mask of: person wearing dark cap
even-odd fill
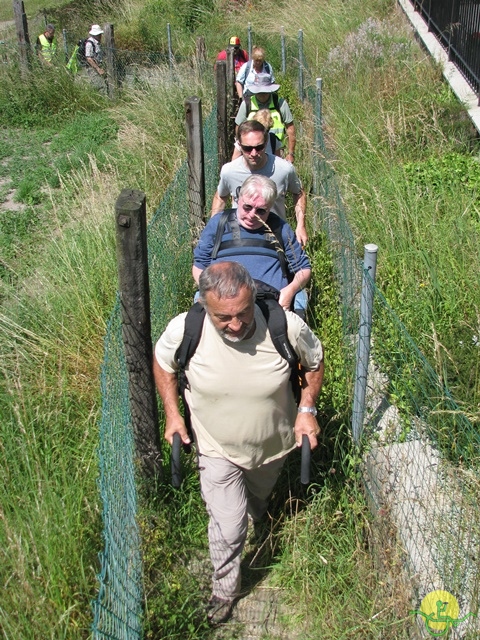
[[[288,104],[284,98],[280,98],[277,93],[281,85],[273,83],[271,74],[264,73],[260,73],[255,76],[254,83],[249,85],[249,93],[252,95],[246,95],[239,108],[235,121],[237,131],[240,124],[247,120],[251,120],[259,109],[269,109],[274,121],[274,126],[269,130],[276,135],[282,143],[286,144],[288,150],[285,159],[293,164],[296,142],[296,136],[295,127],[292,114]]]
[[[235,74],[237,74],[243,64],[249,60],[248,54],[245,50],[241,48],[241,43],[239,37],[235,36],[231,36],[229,43],[229,48],[233,48],[233,54],[235,70]],[[220,51],[217,57],[216,61],[227,60],[227,49]]]

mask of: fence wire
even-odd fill
[[[478,619],[467,614],[478,614],[480,584],[479,559],[480,524],[478,467],[480,447],[478,432],[438,378],[374,283],[369,281],[375,297],[363,441],[363,476],[368,497],[376,516],[373,526],[379,545],[392,543],[392,530],[402,550],[404,571],[417,609],[426,593],[443,588],[459,601],[459,617],[452,638],[478,638]],[[102,416],[100,428],[100,490],[103,506],[105,548],[100,555],[99,593],[94,605],[93,637],[120,640],[142,638],[142,570],[139,533],[136,521],[137,500],[126,369],[121,341],[120,312],[118,304],[113,312],[105,342],[105,354],[102,372]],[[321,226],[327,235],[335,267],[344,332],[346,374],[353,382],[354,378],[362,267],[323,137],[319,95],[304,63],[306,100],[314,115],[315,126],[312,156],[313,192],[311,204],[314,229]],[[187,167],[184,163],[169,188],[148,228],[150,282],[153,335],[159,335],[171,317],[189,306],[193,290],[184,285],[191,281],[191,238],[187,197]],[[214,193],[217,182],[216,115],[213,111],[203,125],[207,200]]]

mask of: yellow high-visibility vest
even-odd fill
[[[47,62],[51,62],[56,52],[56,44],[54,40],[50,43],[43,33],[39,36],[39,40],[41,45],[41,53],[44,58]]]

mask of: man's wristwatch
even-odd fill
[[[298,413],[311,413],[314,417],[317,415],[317,411],[316,407],[312,407],[300,406],[298,408]]]

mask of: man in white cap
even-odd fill
[[[92,70],[99,76],[103,76],[105,72],[101,66],[102,62],[101,37],[104,32],[98,24],[93,24],[89,32],[89,36],[86,41],[85,46],[85,58],[86,62]]]
[[[270,110],[274,123],[270,131],[275,134],[288,149],[285,159],[293,164],[295,156],[296,136],[292,113],[286,100],[278,97],[277,91],[281,85],[273,83],[271,74],[264,73],[260,73],[256,75],[254,83],[249,85],[249,91],[252,95],[245,96],[239,108],[235,121],[237,127],[245,121],[253,118],[256,111],[266,108]]]

